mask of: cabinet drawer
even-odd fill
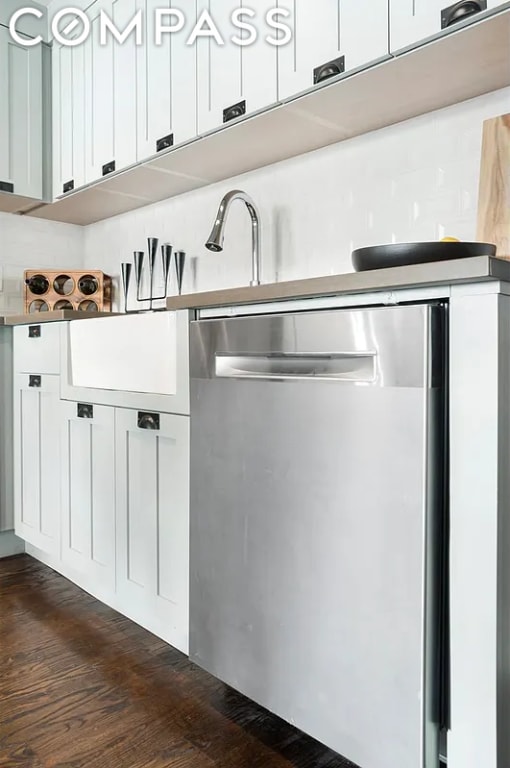
[[[35,319],[34,324],[18,326],[13,329],[14,351],[14,371],[18,373],[55,374],[60,373],[60,351],[61,323],[44,323],[38,324]]]

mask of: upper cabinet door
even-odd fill
[[[234,11],[247,10],[242,0],[198,0],[198,21],[205,19],[201,29],[206,29],[211,22],[202,15],[207,12],[218,33],[218,40],[211,36],[199,37],[197,41],[198,79],[198,130],[201,135],[246,114],[252,114],[276,103],[277,99],[277,47],[268,43],[266,39],[273,31],[266,24],[266,13],[276,6],[275,0],[261,0],[251,6],[256,12],[255,18],[245,15],[241,17],[242,24],[251,24],[256,32],[242,30],[231,22]],[[255,33],[257,38],[247,45],[236,44],[231,38],[240,38],[247,42]]]
[[[12,40],[7,28],[0,26],[0,91],[2,98],[2,108],[0,118],[0,191],[37,199],[41,199],[43,194],[42,163],[43,143],[43,91],[42,46],[25,46]]]
[[[280,19],[291,26],[294,31],[293,40],[279,48],[279,99],[283,100],[296,95],[335,76],[363,67],[375,61],[388,57],[388,0],[290,0],[278,0],[278,7],[289,14],[288,19]]]
[[[52,55],[53,93],[53,196],[58,197],[79,187],[85,183],[85,49],[83,45],[74,47],[54,45]]]
[[[85,182],[95,181],[115,169],[115,138],[114,79],[114,41],[111,34],[107,34],[107,45],[101,45],[101,28],[100,17],[101,11],[106,11],[111,17],[112,5],[111,0],[97,0],[88,11],[91,23],[91,33],[84,45],[86,77],[86,94],[85,99],[87,126]]]
[[[474,22],[480,17],[480,13],[496,9],[500,6],[508,5],[508,1],[496,0],[468,0],[456,2],[448,2],[448,0],[390,0],[390,46],[393,53],[413,46],[417,43],[443,32],[453,31],[463,25]]]
[[[191,3],[182,30],[172,32],[163,32],[157,37],[156,10],[169,10],[173,4],[170,0],[137,0],[137,8],[143,11],[147,29],[143,47],[138,48],[137,68],[138,98],[138,160],[144,160],[159,152],[192,139],[197,135],[196,84],[196,47],[186,45],[196,20],[195,3]],[[161,14],[161,28],[178,25],[180,19],[169,14]]]
[[[137,110],[142,107],[138,105],[137,90],[137,53],[136,38],[134,30],[124,42],[113,41],[114,105],[114,157],[117,171],[135,163],[137,159]],[[122,33],[127,27],[137,12],[137,0],[114,0],[111,4],[109,15],[118,30]]]

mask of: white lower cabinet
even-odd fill
[[[115,587],[115,442],[114,438],[115,418],[114,409],[109,407],[62,401],[61,405],[62,443],[62,473],[61,557],[63,562],[83,577],[96,593],[112,592]]]
[[[50,555],[59,555],[60,525],[60,377],[56,375],[15,374],[14,382],[14,483],[15,531],[17,535],[43,552]]]
[[[149,413],[117,408],[115,415],[116,447],[116,489],[117,583],[116,608],[186,654],[188,650],[189,506],[189,417]]]
[[[448,2],[448,0],[390,0],[390,49],[394,53],[406,48],[414,46],[421,41],[429,38],[445,30],[453,32],[461,23],[478,21],[481,12],[496,10],[500,7],[510,6],[509,0],[461,0],[457,2]]]
[[[189,547],[189,484],[190,416],[61,399],[61,375],[56,372],[63,332],[60,322],[14,328],[14,407],[13,412],[15,533],[30,546],[28,551],[84,589],[183,652],[188,653]],[[161,396],[161,408],[169,407],[165,396]],[[31,373],[39,367],[43,372]]]

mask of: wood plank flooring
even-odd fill
[[[99,602],[27,555],[0,561],[0,768],[347,768],[350,764],[211,677],[162,641]]]

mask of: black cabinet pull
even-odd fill
[[[225,123],[235,119],[242,116],[246,114],[246,102],[247,101],[243,100],[223,110],[223,122]]]
[[[14,184],[9,182],[1,181],[0,182],[0,191],[4,192],[13,193],[14,193]]]
[[[160,430],[160,415],[155,413],[138,412],[138,417],[137,424],[140,429],[157,431]]]
[[[174,142],[174,135],[173,133],[161,138],[156,142],[156,151],[159,152],[164,150],[173,146]]]
[[[31,338],[40,338],[41,336],[41,326],[39,325],[33,325],[28,327],[28,337]]]
[[[104,165],[103,164],[102,171],[102,175],[105,176],[113,172],[115,172],[116,167],[115,161],[111,161],[111,162]]]
[[[40,388],[42,384],[42,379],[41,375],[30,375],[29,378],[29,387],[32,388]]]
[[[63,184],[63,193],[67,193],[74,190],[74,180],[71,180]]]
[[[454,24],[464,20],[471,16],[487,9],[487,0],[463,0],[446,8],[441,11],[441,28],[444,29]]]
[[[89,404],[77,403],[77,414],[78,418],[85,419],[93,419],[93,405]]]
[[[341,57],[326,63],[314,69],[313,76],[314,85],[320,83],[332,77],[342,74],[345,70],[345,57],[341,55]]]

